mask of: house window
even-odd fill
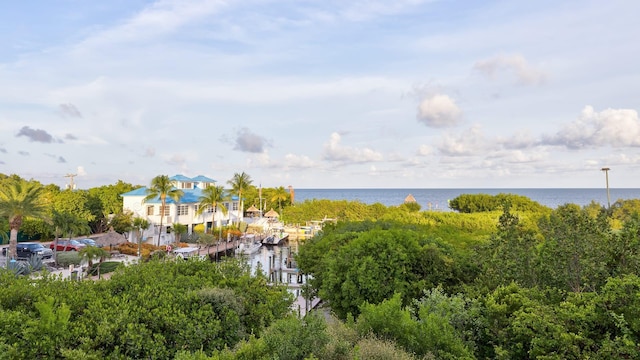
[[[197,214],[199,209],[199,205],[197,204],[195,205],[194,206],[194,213],[195,213]]]
[[[150,216],[154,214],[154,207],[153,205],[149,205],[148,207],[147,205],[147,216]]]
[[[170,216],[170,207],[166,205],[165,204],[164,210],[164,214],[162,214],[162,204],[159,208],[158,215]]]
[[[207,205],[207,207],[206,212],[208,213],[212,213],[214,212],[214,208],[210,205]]]
[[[177,215],[188,215],[188,205],[179,205],[177,211]]]
[[[224,203],[225,208],[228,209],[229,209],[229,203]]]
[[[233,202],[233,211],[237,211],[238,209],[238,204],[237,202]]]
[[[190,182],[182,182],[181,184],[181,188],[186,189],[191,189],[192,187],[192,183]]]

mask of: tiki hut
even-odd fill
[[[126,238],[121,234],[118,233],[111,227],[107,233],[93,235],[92,237],[100,247],[112,247],[117,245],[123,243],[127,242]]]
[[[404,203],[415,203],[417,202],[415,198],[412,194],[410,194],[404,199]]]
[[[260,212],[261,211],[254,206],[256,205],[253,205],[247,209],[246,212],[250,218],[252,218],[258,216],[259,216]]]

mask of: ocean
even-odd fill
[[[359,201],[366,204],[380,203],[387,206],[396,206],[402,204],[407,196],[411,194],[421,206],[422,210],[430,210],[451,211],[448,207],[448,201],[462,194],[476,194],[480,193],[494,195],[501,193],[507,193],[525,196],[531,199],[551,208],[556,208],[560,205],[571,203],[583,206],[587,205],[594,201],[604,206],[607,206],[607,190],[603,188],[559,188],[555,189],[547,188],[500,189],[364,189],[294,189],[294,202],[304,202],[305,200],[320,199]],[[640,189],[622,188],[610,189],[609,190],[611,205],[617,200],[640,199]]]

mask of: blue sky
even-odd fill
[[[637,14],[640,1],[445,1],[397,0],[309,1],[229,0],[103,1],[55,0],[38,2],[7,2],[0,7],[0,172],[64,186],[71,172],[80,189],[112,184],[119,180],[146,186],[155,175],[206,175],[225,185],[235,172],[247,172],[257,186],[305,188],[445,188],[604,187],[603,167],[609,167],[610,187],[640,187],[640,82]]]

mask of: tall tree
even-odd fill
[[[212,229],[211,233],[215,235],[215,215],[219,208],[225,216],[228,212],[228,210],[224,205],[223,201],[227,199],[222,185],[215,185],[213,186],[209,186],[202,191],[203,195],[199,197],[200,206],[196,212],[197,215],[201,215],[205,210],[210,207],[213,211],[212,220]]]
[[[279,211],[281,215],[282,213],[282,202],[287,200],[288,199],[290,195],[289,194],[283,186],[279,186],[281,187],[276,188],[270,200],[273,202],[277,202],[279,207]]]
[[[141,249],[143,230],[147,229],[150,225],[149,221],[146,219],[139,217],[137,217],[133,219],[133,226],[137,231],[138,251],[138,255],[139,259],[141,255]]]
[[[241,215],[240,215],[243,210],[243,206],[242,197],[243,193],[249,189],[252,185],[252,181],[249,175],[244,172],[240,173],[235,173],[232,179],[227,182],[232,187],[232,191],[238,194],[239,200],[238,198],[239,203],[238,212],[238,222],[240,222]]]
[[[20,180],[15,180],[5,181],[0,188],[0,216],[7,218],[9,222],[10,231],[9,252],[9,257],[16,258],[17,240],[18,232],[25,217],[44,217],[46,212],[46,204],[42,202],[40,197],[42,190],[40,183],[31,181]]]
[[[147,195],[143,201],[145,202],[159,197],[161,202],[160,215],[160,230],[158,234],[158,245],[160,245],[160,238],[162,231],[161,232],[165,211],[167,197],[177,202],[184,194],[184,192],[174,187],[170,179],[167,175],[160,175],[153,178],[149,187],[146,191]]]
[[[179,245],[181,240],[181,236],[186,233],[187,233],[188,229],[188,226],[180,223],[174,223],[172,226],[175,238],[175,248],[179,248]]]

